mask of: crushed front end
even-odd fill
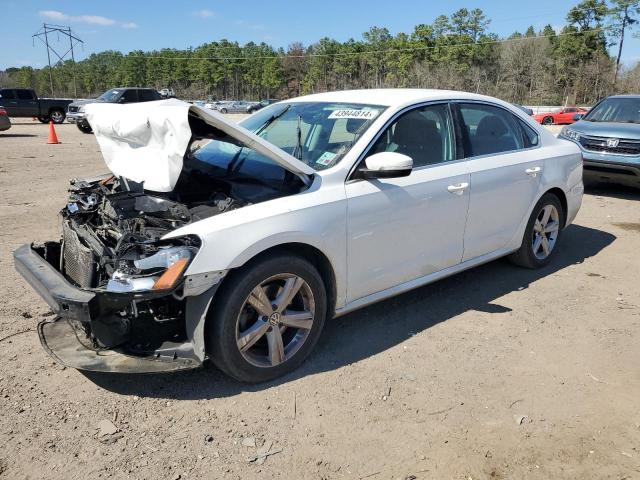
[[[219,192],[201,202],[183,203],[163,194],[153,194],[144,190],[141,184],[112,176],[89,181],[72,181],[68,205],[62,210],[62,239],[58,242],[46,242],[40,245],[24,245],[14,252],[16,269],[52,308],[57,317],[39,324],[39,336],[45,350],[61,364],[83,370],[115,372],[156,372],[198,367],[205,359],[204,336],[204,318],[217,287],[226,272],[215,272],[194,276],[184,276],[185,271],[200,247],[199,238],[189,236],[163,242],[163,236],[181,226],[238,207],[235,201]]]

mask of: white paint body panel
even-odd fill
[[[312,186],[302,193],[230,211],[183,227],[170,233],[167,238],[192,234],[201,238],[202,246],[187,271],[188,275],[237,268],[266,249],[287,243],[301,243],[315,247],[325,255],[333,267],[336,283],[336,313],[340,314],[507,254],[519,247],[529,215],[542,194],[552,188],[559,188],[566,194],[568,208],[567,221],[572,221],[578,211],[582,196],[582,164],[579,149],[572,143],[557,139],[517,109],[504,102],[488,97],[460,92],[398,89],[385,90],[344,91],[301,97],[288,102],[345,102],[388,106],[337,165],[314,174]],[[395,115],[411,106],[441,100],[471,100],[488,102],[508,109],[539,133],[540,148],[476,159],[465,159],[415,170],[410,176],[396,179],[346,181],[354,166],[376,135]],[[448,186],[467,182],[470,186],[460,195],[449,192]],[[541,173],[533,179],[523,171],[532,166],[541,166]],[[302,173],[308,172],[293,164]]]

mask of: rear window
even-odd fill
[[[18,99],[23,100],[32,100],[36,97],[35,96],[32,90],[19,89],[21,90],[16,90],[17,96]]]

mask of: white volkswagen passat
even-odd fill
[[[62,240],[22,246],[14,254],[17,268],[58,315],[38,325],[44,348],[62,364],[85,370],[133,372],[167,371],[199,366],[208,358],[229,375],[242,381],[257,382],[275,378],[297,367],[311,353],[326,320],[505,255],[521,267],[536,268],[549,263],[564,229],[576,216],[583,194],[581,153],[575,144],[554,137],[514,106],[490,97],[452,91],[398,90],[343,91],[306,96],[271,105],[236,125],[217,113],[174,100],[128,105],[89,105],[86,111],[111,174],[73,182],[69,201],[62,211]]]

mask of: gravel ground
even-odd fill
[[[640,308],[640,211],[640,193],[616,187],[589,189],[575,224],[564,231],[555,260],[542,271],[527,271],[497,261],[330,322],[313,357],[292,375],[268,384],[250,386],[231,381],[212,367],[173,375],[128,376],[87,374],[57,366],[42,350],[34,328],[51,311],[14,271],[11,252],[22,243],[59,237],[58,209],[65,203],[67,179],[106,171],[94,139],[67,124],[56,127],[62,145],[46,145],[47,126],[25,121],[0,134],[0,218],[1,222],[0,383],[0,478],[68,479],[104,478],[167,479],[226,478],[329,479],[640,479]],[[262,463],[248,461],[264,450],[273,453]]]

